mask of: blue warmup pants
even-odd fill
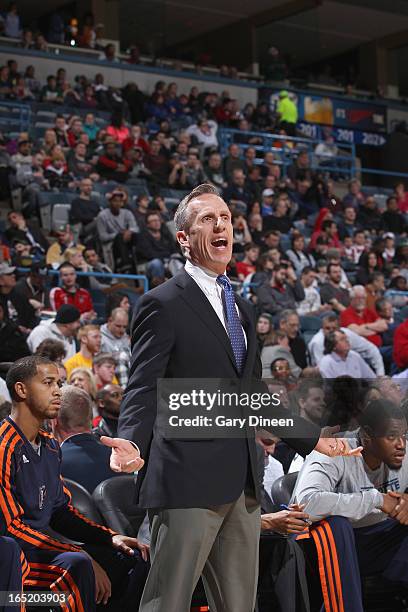
[[[11,591],[22,592],[22,587],[23,581],[29,570],[27,562],[18,544],[11,538],[2,536],[0,539],[0,591],[7,592]],[[0,606],[0,612],[16,612],[17,608],[14,606]]]
[[[25,550],[25,555],[30,566],[30,572],[24,583],[30,590],[35,589],[44,591],[50,590],[56,593],[63,592],[69,593],[67,604],[61,605],[61,611],[66,612],[92,612],[96,611],[95,596],[95,578],[92,563],[88,556],[81,552],[64,552],[35,548]]]
[[[330,517],[312,525],[309,530],[309,534],[303,534],[297,538],[301,540],[308,537],[313,538],[317,553],[319,573],[323,596],[325,612],[364,612],[362,600],[361,576],[380,574],[388,580],[408,586],[408,526],[404,526],[392,519],[387,519],[372,526],[354,529],[348,519],[338,516]]]

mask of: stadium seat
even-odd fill
[[[142,510],[135,505],[133,497],[133,492],[135,484],[135,477],[132,475],[122,475],[119,477],[107,479],[98,485],[93,493],[93,498],[108,527],[118,532],[132,537],[136,537],[145,515],[145,510]]]
[[[72,505],[83,515],[90,520],[99,524],[104,524],[103,518],[89,492],[80,484],[69,479],[64,479],[64,483],[70,492],[72,497]]]
[[[273,501],[277,506],[284,505],[288,504],[292,495],[297,478],[299,472],[294,472],[292,473],[286,474],[277,479],[273,484],[271,490],[271,494]]]
[[[52,228],[57,225],[65,225],[69,223],[69,218],[70,204],[56,204],[52,207],[51,224]]]

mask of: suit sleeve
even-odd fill
[[[118,436],[135,442],[140,448],[142,457],[146,457],[150,446],[157,412],[157,379],[165,377],[170,354],[175,341],[174,328],[167,309],[157,300],[148,295],[140,300],[140,307],[135,316],[132,325],[132,353],[128,384],[121,407],[118,430]]]

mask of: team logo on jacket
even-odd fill
[[[41,485],[39,488],[39,509],[42,510],[44,506],[46,495],[46,487],[45,485]]]

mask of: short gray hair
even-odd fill
[[[92,402],[90,396],[82,389],[70,385],[62,387],[61,407],[58,415],[58,419],[63,429],[68,432],[82,428],[91,429],[92,417]]]
[[[285,309],[280,313],[279,320],[279,324],[282,322],[286,323],[291,316],[295,316],[299,318],[299,316],[295,309]]]
[[[212,194],[220,196],[218,189],[213,185],[209,183],[203,183],[194,188],[190,193],[183,198],[178,206],[174,217],[174,221],[177,231],[184,231],[188,226],[188,221],[189,217],[188,212],[188,204],[194,199],[204,194]]]
[[[350,298],[354,298],[355,297],[360,293],[362,294],[363,292],[366,296],[366,291],[364,286],[362,285],[356,285],[350,289]]]

